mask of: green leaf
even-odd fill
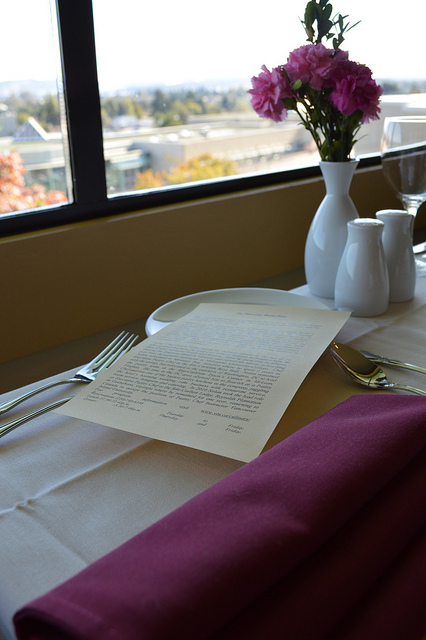
[[[319,152],[322,159],[325,160],[328,158],[329,154],[329,148],[327,140],[326,142],[325,140],[319,149]]]
[[[316,111],[311,111],[310,116],[311,121],[314,126],[317,127],[319,123],[319,117]]]
[[[309,2],[308,2],[305,9],[304,20],[306,25],[310,27],[312,27],[314,21],[316,17],[316,9],[315,2],[311,1]]]
[[[284,97],[283,102],[285,109],[290,110],[296,110],[297,103],[295,99],[291,98],[285,98]]]
[[[349,26],[349,24],[345,27],[345,31],[346,30],[348,31],[352,29],[361,23],[361,20],[357,21],[354,25]]]
[[[314,36],[314,30],[305,26],[306,36],[307,34],[307,39],[308,41],[313,42]]]
[[[313,24],[316,18],[316,11],[315,2],[309,1],[306,6],[304,16],[304,20],[301,22],[304,26],[308,41],[313,42],[314,40],[315,32],[313,26]]]
[[[302,85],[303,84],[301,80],[302,79],[297,79],[291,86],[292,90],[294,91],[298,91]]]
[[[317,6],[314,2],[314,14],[312,20],[312,25],[316,20],[318,26],[321,20],[321,10],[318,5]]]
[[[323,15],[323,19],[329,20],[328,19],[330,18],[332,11],[332,5],[328,5],[324,8]]]
[[[333,25],[333,24],[330,20],[326,20],[324,23],[319,26],[318,31],[319,38],[326,37],[329,32]]]

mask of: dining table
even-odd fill
[[[150,530],[185,506],[229,479],[250,469],[250,465],[225,457],[81,420],[49,411],[0,438],[0,640],[17,640],[14,615],[28,604],[87,570],[99,561],[144,532]],[[305,378],[269,439],[259,459],[274,454],[274,450],[310,428],[312,424],[357,397],[381,397],[381,407],[410,395],[403,391],[375,390],[357,384],[338,367],[326,349]],[[342,343],[426,367],[426,278],[417,277],[414,299],[400,303],[390,303],[385,314],[375,317],[350,317],[335,339]],[[0,418],[0,426],[13,418],[51,402],[79,393],[80,387],[75,384],[66,384],[44,391]],[[426,375],[406,369],[383,366],[390,380],[426,389]],[[0,404],[37,386],[41,381],[35,380],[31,385],[0,395]],[[311,296],[307,284],[291,290],[296,294]],[[52,380],[73,374],[83,363],[76,362],[76,368],[48,379]],[[176,634],[163,637],[192,637],[176,630]],[[334,309],[334,300],[322,300],[330,309]],[[416,411],[426,400],[417,396]]]

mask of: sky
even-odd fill
[[[213,3],[204,3],[199,0],[163,0],[149,3],[141,0],[93,0],[95,22],[99,78],[101,91],[108,91],[139,83],[159,83],[174,84],[207,79],[246,78],[247,82],[260,71],[262,64],[272,67],[285,63],[290,50],[307,43],[301,20],[307,0],[269,0],[263,5],[252,0],[217,0]],[[343,47],[349,51],[349,57],[370,67],[376,79],[395,78],[426,78],[423,31],[426,15],[426,3],[422,0],[404,0],[402,13],[401,3],[393,5],[372,0],[333,0],[333,10],[347,16],[352,24],[361,19],[360,24],[347,34]],[[57,73],[52,53],[50,15],[50,0],[15,0],[2,7],[3,25],[10,25],[2,29],[1,48],[7,54],[7,64],[0,65],[0,81],[32,79],[39,80],[53,79]]]

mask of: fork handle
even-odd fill
[[[0,427],[0,438],[21,425],[29,421],[34,418],[39,416],[60,406],[70,400],[73,396],[53,402],[38,409],[24,415]]]
[[[30,398],[39,393],[56,386],[62,384],[78,382],[86,382],[82,379],[78,378],[70,378],[50,382],[42,386],[36,388],[12,400],[0,405],[0,415],[2,415],[22,402]]]
[[[373,358],[369,358],[377,363],[387,364],[387,365],[396,367],[403,368],[426,374],[426,368],[421,367],[413,364],[407,363],[382,356],[384,357],[377,358],[379,357]]]
[[[415,394],[419,395],[426,396],[426,391],[420,390],[420,389],[395,383],[389,383],[389,385],[387,385],[387,388],[391,388],[408,391]]]

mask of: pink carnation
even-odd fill
[[[326,82],[334,70],[339,61],[347,57],[346,52],[340,52],[336,57],[332,57],[335,51],[327,48],[320,43],[315,45],[314,44],[304,45],[293,51],[289,54],[288,61],[284,67],[292,84],[299,79],[304,84],[309,84],[312,89],[317,90],[321,90],[324,86],[328,86]]]
[[[287,97],[294,97],[286,79],[282,72],[280,67],[274,68],[270,72],[264,64],[261,73],[257,76],[252,77],[252,89],[248,91],[252,95],[251,102],[253,108],[260,117],[271,119],[276,122],[284,121],[287,116],[287,110],[284,108],[283,99]]]
[[[358,110],[363,112],[361,119],[362,124],[371,120],[378,119],[380,111],[379,104],[379,99],[383,92],[383,88],[376,84],[372,77],[371,70],[366,66],[352,61],[346,60],[336,68],[331,81],[332,90],[329,97],[330,102],[342,113],[348,116]]]

